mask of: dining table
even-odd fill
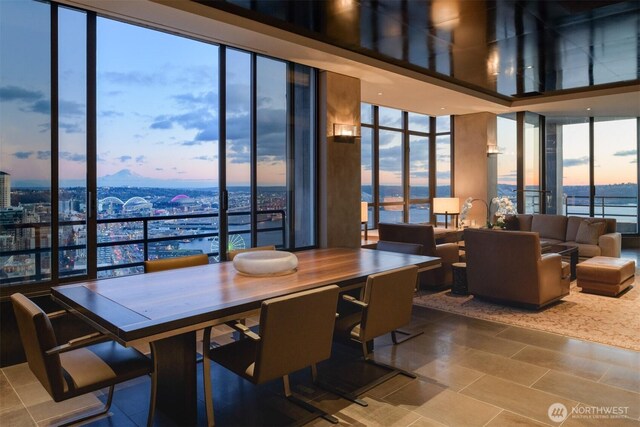
[[[157,384],[156,407],[180,425],[195,425],[197,420],[196,331],[256,313],[265,300],[327,285],[336,284],[346,290],[362,286],[369,275],[415,264],[422,271],[441,267],[441,258],[365,249],[339,248],[325,248],[294,252],[298,259],[297,269],[290,274],[279,276],[255,277],[238,272],[230,261],[174,270],[81,282],[51,288],[53,299],[84,321],[126,347],[144,343],[150,344]]]

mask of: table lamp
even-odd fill
[[[459,198],[455,197],[450,197],[446,198],[433,198],[433,210],[434,214],[439,215],[445,215],[445,228],[448,228],[448,216],[452,216],[457,218],[457,216],[460,212],[460,205]]]

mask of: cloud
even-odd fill
[[[32,112],[36,113],[49,115],[51,111],[51,105],[50,100],[44,100],[44,99],[35,102],[29,106],[23,109],[23,111],[28,112]]]
[[[171,121],[167,120],[159,120],[161,121],[156,121],[150,125],[151,130],[152,129],[170,129],[173,127],[173,123]]]
[[[201,156],[197,156],[192,158],[194,160],[212,161],[216,160],[214,156],[210,156],[202,155]]]
[[[86,155],[79,153],[73,153],[65,151],[63,151],[59,153],[61,159],[62,159],[75,162],[85,162],[86,160]]]
[[[33,102],[42,99],[44,96],[42,92],[29,90],[21,87],[11,85],[7,86],[0,87],[0,101],[12,101]]]
[[[613,154],[615,156],[634,156],[637,154],[637,150],[625,150],[623,151],[618,151]]]
[[[128,72],[115,72],[111,71],[102,73],[101,78],[109,82],[114,84],[142,86],[161,85],[165,84],[164,78],[162,74],[156,73],[151,74],[149,73],[144,73],[136,71]]]
[[[77,133],[82,133],[84,130],[79,124],[75,123],[64,123],[60,122],[59,124],[59,128],[63,130],[68,134]]]
[[[19,159],[28,159],[30,156],[34,154],[33,151],[26,152],[24,151],[21,151],[13,153],[13,156]]]
[[[117,161],[118,160],[122,163],[132,160],[132,157],[128,155],[122,155],[124,156],[116,157]]]
[[[203,141],[187,141],[180,143],[180,145],[185,146],[193,146],[202,145],[203,143]]]
[[[76,102],[74,101],[60,100],[59,105],[59,112],[60,116],[85,116],[86,112],[85,104]]]
[[[146,157],[144,155],[140,155],[136,157],[135,160],[136,163],[141,164],[146,162]]]
[[[589,159],[588,155],[583,157],[571,159],[564,159],[562,165],[563,163],[563,167],[573,167],[582,165],[589,164]]]
[[[164,169],[165,168],[160,168],[158,167],[154,169],[157,171],[163,171]]]
[[[119,117],[123,116],[123,113],[117,111],[111,110],[103,110],[98,113],[99,116],[103,118],[106,118]]]
[[[40,160],[49,160],[51,157],[51,151],[37,151],[37,159]]]

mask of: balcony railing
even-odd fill
[[[98,227],[114,224],[127,224],[126,228],[133,236],[122,235],[120,239],[111,239],[107,236],[99,235],[96,245],[99,255],[101,250],[121,246],[135,245],[135,247],[142,246],[142,257],[128,262],[116,263],[101,263],[99,258],[97,270],[100,278],[106,276],[113,270],[142,268],[145,260],[162,257],[150,250],[150,246],[164,243],[197,239],[205,239],[212,242],[219,237],[219,231],[215,223],[220,214],[216,213],[157,216],[108,218],[97,220]],[[34,229],[32,239],[36,247],[17,250],[2,250],[0,257],[34,256],[34,274],[29,275],[0,278],[2,285],[26,282],[37,282],[49,279],[51,275],[50,268],[43,268],[43,263],[53,248],[41,243],[49,240],[51,223],[17,223],[2,225],[2,235],[11,230],[16,233],[20,230]],[[274,217],[279,218],[277,226],[264,226],[256,229],[257,234],[277,232],[280,236],[279,243],[275,243],[275,247],[284,247],[286,240],[285,210],[258,210],[258,224],[266,224]],[[246,211],[227,212],[232,228],[228,232],[230,242],[236,236],[252,233],[250,221],[234,221],[230,218],[250,217],[251,213]],[[61,242],[58,251],[87,251],[87,244],[65,244]],[[60,269],[58,276],[63,278],[86,273],[86,269]],[[74,226],[86,226],[86,221],[59,221],[59,228]],[[211,257],[218,257],[218,251],[210,250],[204,253]],[[152,222],[165,223],[160,229],[149,226]],[[187,254],[189,250],[177,251],[173,254]],[[211,220],[203,223],[194,223],[193,220]],[[165,236],[162,231],[170,231]],[[204,251],[191,250],[200,253]],[[165,251],[165,255],[172,251]]]

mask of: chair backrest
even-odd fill
[[[242,249],[232,250],[228,252],[228,260],[231,261],[234,259],[237,254],[245,252],[249,252],[267,250],[276,250],[276,247],[273,245],[265,245],[267,246],[262,246],[250,248]]]
[[[413,243],[396,242],[379,240],[377,243],[376,248],[378,250],[392,252],[402,253],[416,255],[421,255],[423,251],[423,247],[421,244]]]
[[[330,357],[339,289],[336,285],[332,285],[315,289],[269,300],[262,303],[260,319],[260,334],[261,338],[257,351],[253,379],[258,384],[278,378],[326,359]]]
[[[19,331],[30,369],[51,396],[57,401],[62,395],[64,391],[64,383],[59,354],[46,355],[46,351],[58,345],[50,320],[43,310],[22,294],[16,293],[10,296],[17,321]]]
[[[144,267],[145,273],[149,273],[174,269],[181,268],[206,265],[210,262],[206,254],[198,254],[189,256],[169,258],[147,261],[144,262]]]
[[[436,247],[433,226],[424,224],[387,223],[378,223],[378,231],[380,240],[399,242],[421,244],[423,247],[423,254],[429,256],[436,256]]]
[[[412,309],[414,291],[417,279],[418,266],[408,266],[381,273],[370,275],[367,279],[363,301],[369,305],[363,311],[359,340],[364,342],[385,334],[401,327],[410,322]]]

